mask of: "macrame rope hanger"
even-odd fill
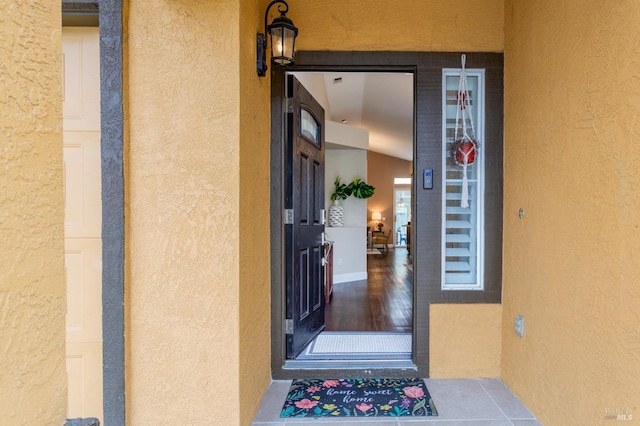
[[[469,198],[468,179],[467,172],[468,166],[475,162],[477,151],[477,142],[475,137],[475,133],[467,84],[466,67],[466,55],[462,54],[461,59],[462,66],[457,97],[456,122],[454,140],[452,147],[452,156],[456,165],[462,166],[462,186],[461,207],[465,208],[469,208]],[[468,131],[467,122],[469,123],[470,135]],[[462,134],[459,133],[461,123]]]

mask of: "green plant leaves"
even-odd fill
[[[375,192],[375,188],[360,179],[356,179],[348,185],[351,189],[351,192],[353,196],[357,198],[364,199],[371,197]]]
[[[349,183],[348,185],[341,182],[340,176],[337,176],[335,182],[334,180],[335,189],[330,198],[333,201],[341,199],[343,200],[351,196],[362,199],[370,198],[375,192],[375,188],[358,178]]]
[[[334,182],[335,189],[330,198],[331,201],[335,201],[341,199],[343,200],[347,198],[351,195],[351,191],[348,184],[341,183],[341,176],[337,176]]]

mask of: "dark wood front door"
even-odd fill
[[[315,336],[324,329],[324,269],[322,260],[324,253],[322,237],[324,230],[324,110],[294,76],[288,74],[286,84],[286,91],[288,110],[286,117],[287,152],[286,157],[286,193],[285,206],[287,267],[286,278],[286,321],[287,359],[295,358]]]

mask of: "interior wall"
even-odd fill
[[[358,178],[367,181],[367,151],[359,149],[327,149],[325,152],[325,207],[328,209],[331,204],[330,197],[335,189],[335,183],[336,177],[340,177],[342,183],[347,184]],[[358,227],[366,229],[366,208],[367,204],[366,200],[356,198],[352,195],[343,200],[338,201],[344,209],[344,227]]]
[[[367,225],[374,229],[378,221],[372,221],[371,217],[373,212],[381,212],[383,220],[381,221],[384,225],[382,229],[385,233],[391,231],[391,236],[389,240],[389,244],[395,243],[395,239],[396,233],[393,228],[394,224],[395,191],[394,178],[399,177],[411,177],[410,168],[411,163],[410,161],[386,155],[371,151],[368,151],[367,158],[368,173],[369,179],[368,183],[376,188],[374,195],[367,200]],[[409,189],[410,185],[403,187]]]
[[[0,424],[64,424],[67,406],[67,380],[65,364],[65,331],[66,289],[64,255],[64,195],[63,191],[61,3],[47,0],[0,2],[0,25],[3,35],[0,39],[0,134],[0,233],[0,360]]]
[[[636,258],[640,250],[640,168],[640,152],[634,144],[640,131],[640,87],[637,83],[639,41],[635,29],[640,27],[640,8],[635,1],[604,2],[571,0],[560,2],[548,0],[533,2],[510,0],[505,1],[505,168],[502,378],[544,424],[602,424],[606,415],[631,414],[636,421],[640,383],[640,264]],[[524,315],[524,337],[519,337],[513,330],[515,316]]]
[[[249,77],[246,63],[239,53],[250,49],[245,38],[240,41],[240,1],[222,0],[211,2],[130,0],[128,18],[130,141],[128,160],[128,226],[129,255],[127,292],[130,303],[127,330],[128,357],[127,422],[133,424],[209,424],[214,416],[216,423],[233,425],[241,422],[240,392],[251,381],[256,381],[258,392],[265,387],[265,367],[259,362],[247,367],[258,355],[248,355],[246,346],[240,347],[240,337],[256,338],[254,352],[269,353],[264,330],[247,331],[253,326],[265,327],[259,317],[268,307],[257,312],[254,323],[243,318],[265,291],[255,282],[256,295],[249,295],[248,288],[257,275],[266,270],[268,263],[255,255],[267,237],[255,225],[241,231],[241,225],[247,225],[246,201],[241,202],[242,190],[255,197],[259,189],[266,190],[266,177],[258,166],[253,177],[247,174],[252,161],[241,157],[251,131],[239,129],[259,106],[267,108],[268,90]],[[260,135],[268,124],[268,113],[258,113],[253,120],[264,124],[252,131]],[[240,244],[252,230],[255,234],[255,246],[240,250]],[[254,257],[253,272],[240,272],[240,263]],[[256,16],[244,10],[243,23],[252,23],[251,28],[257,28]],[[247,101],[247,89],[265,92],[257,101]],[[253,212],[266,211],[265,197],[258,196]],[[254,397],[243,395],[250,409],[257,405]],[[257,188],[243,188],[240,182],[248,178]],[[241,365],[257,371],[240,374]],[[240,106],[246,106],[241,119]],[[265,155],[257,146],[257,155]]]
[[[367,278],[366,251],[367,236],[366,231],[366,200],[349,197],[339,202],[344,210],[344,227],[325,227],[328,238],[334,242],[333,251],[333,265],[334,283],[362,280]],[[331,203],[329,198],[335,187],[334,183],[336,176],[341,176],[341,182],[348,184],[356,178],[367,180],[367,158],[365,150],[355,149],[325,149],[325,187],[326,209],[330,207]]]

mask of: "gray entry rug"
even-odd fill
[[[411,359],[412,337],[410,333],[372,332],[321,332],[296,359],[301,360],[366,359]]]

